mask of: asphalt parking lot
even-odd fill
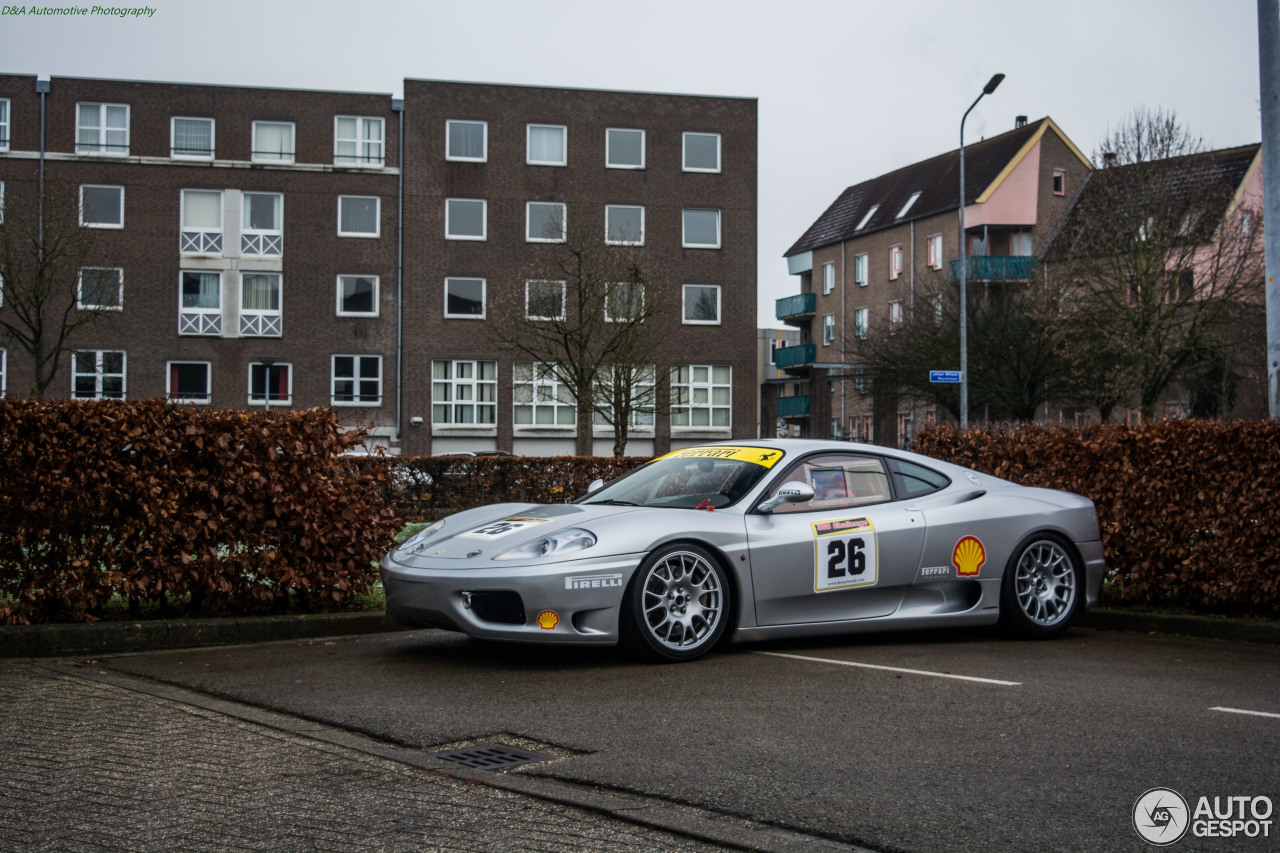
[[[445,632],[424,631],[102,657],[97,663],[45,662],[72,676],[122,680],[120,689],[170,685],[224,705],[218,714],[270,713],[398,750],[389,760],[459,745],[502,743],[547,753],[549,760],[500,774],[475,770],[476,778],[545,786],[553,800],[630,795],[651,806],[687,807],[736,831],[719,840],[759,839],[761,847],[794,843],[796,849],[859,847],[881,850],[1146,850],[1133,825],[1134,802],[1152,787],[1171,787],[1191,804],[1237,797],[1280,799],[1280,653],[1275,646],[1078,629],[1057,642],[1018,642],[981,630],[731,647],[690,665],[644,665],[607,650],[512,647],[480,643]],[[1274,837],[1243,837],[1183,837],[1177,850],[1273,849]]]

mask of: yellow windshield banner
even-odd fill
[[[702,458],[749,462],[765,468],[770,468],[785,456],[783,451],[769,448],[738,446],[705,446],[688,448],[667,454],[662,459],[687,458],[695,459]]]

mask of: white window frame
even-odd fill
[[[835,314],[823,314],[822,333],[822,338],[823,346],[830,346],[835,340]]]
[[[526,205],[526,242],[543,243],[564,243],[567,238],[567,206],[564,202],[528,201]],[[531,235],[534,225],[534,206],[553,207],[558,208],[558,213],[554,214],[559,219],[560,231],[558,237],[536,237]]]
[[[605,284],[604,317],[606,323],[627,322],[634,322],[637,318],[636,316],[616,318],[611,315],[610,308],[614,300],[614,293],[616,288],[639,288],[639,306],[633,306],[637,308],[638,318],[643,324],[645,297],[645,288],[642,282],[619,282]],[[634,297],[628,296],[628,301],[633,303]]]
[[[855,336],[860,340],[867,340],[869,336],[869,308],[863,307],[854,309],[854,326]]]
[[[646,133],[643,129],[631,128],[617,128],[611,127],[606,129],[606,168],[634,170],[644,170],[646,161]],[[613,142],[611,134],[616,133],[635,133],[640,135],[640,164],[622,164],[613,162]]]
[[[117,185],[81,184],[80,189],[80,200],[79,217],[80,225],[87,228],[111,230],[120,230],[124,229],[125,201],[125,187]],[[86,210],[84,199],[85,189],[110,189],[119,191],[119,223],[97,222],[86,221],[85,214]],[[2,207],[3,195],[3,187],[0,183],[0,207]],[[0,221],[4,220],[0,214]]]
[[[380,277],[376,275],[354,274],[339,274],[336,278],[336,316],[353,317],[378,317],[380,312]],[[361,279],[371,280],[373,284],[372,307],[371,312],[352,311],[344,310],[344,280],[358,280]]]
[[[375,239],[380,238],[381,218],[381,196],[351,195],[339,195],[337,209],[337,230],[338,236],[347,237]],[[360,199],[373,199],[375,203],[374,217],[375,221],[375,229],[374,233],[354,231],[349,232],[343,230],[342,222],[343,202],[349,199],[353,200]]]
[[[487,200],[483,199],[461,198],[445,198],[445,238],[449,240],[470,241],[487,241]],[[466,234],[456,235],[452,233],[452,208],[455,203],[481,204],[481,235],[470,235]]]
[[[331,380],[331,405],[335,407],[361,407],[368,408],[381,406],[383,399],[383,364],[382,355],[342,353],[332,355],[330,372]],[[365,379],[361,377],[361,367],[367,358],[375,360],[377,365],[377,380]],[[360,389],[360,382],[377,381],[377,399],[372,401],[356,399],[367,396]],[[337,361],[341,358],[353,358],[353,372],[349,377],[344,374],[341,378],[337,373]],[[351,400],[339,400],[338,385],[339,381],[353,382]]]
[[[859,231],[863,229],[877,212],[880,205],[876,204],[871,207],[864,215],[855,229],[855,231]]]
[[[71,399],[82,400],[115,399],[126,399],[127,353],[122,350],[73,350],[71,354]],[[120,354],[120,372],[105,373],[103,365],[104,356],[108,354]],[[94,381],[94,393],[90,396],[82,396],[77,393],[77,379],[92,377]],[[103,384],[105,379],[118,377],[120,381],[120,394],[108,396],[103,394]],[[92,372],[80,372],[79,356],[93,354],[94,360],[94,368]]]
[[[895,221],[903,218],[912,208],[922,194],[922,191],[915,191],[904,204],[896,216]]]
[[[180,200],[180,253],[184,255],[223,255],[223,226],[225,214],[225,199],[222,190],[194,189],[181,189]],[[216,194],[218,198],[218,228],[200,226],[188,226],[185,221],[187,193]]]
[[[454,427],[488,429],[497,428],[497,393],[498,375],[497,362],[491,360],[437,359],[432,361],[431,378],[431,422],[433,427]],[[457,417],[466,410],[471,412],[471,420]],[[446,366],[447,375],[441,375],[440,365]],[[445,416],[442,420],[438,415],[442,408]],[[493,377],[483,379],[486,372]],[[459,376],[462,372],[470,375]]]
[[[245,257],[281,257],[283,253],[283,194],[270,192],[247,192],[242,193],[241,248],[241,254]],[[275,200],[274,209],[276,228],[254,228],[250,226],[249,205],[252,197],[269,197]]]
[[[172,116],[171,121],[170,155],[171,159],[210,161],[214,160],[216,151],[215,140],[216,124],[214,119],[206,117]],[[177,136],[177,125],[178,121],[207,122],[209,127],[209,149],[208,153],[191,154],[187,153],[178,153]]]
[[[201,336],[220,336],[222,332],[223,310],[224,296],[222,292],[223,282],[223,272],[218,270],[180,269],[179,279],[178,334],[184,336],[190,335]],[[184,292],[185,278],[188,274],[201,276],[208,275],[215,276],[217,283],[218,305],[215,307],[189,306],[184,305]]]
[[[682,170],[686,172],[709,173],[720,173],[722,160],[721,134],[709,132],[683,132],[682,137]],[[695,167],[688,165],[688,141],[691,136],[702,137],[711,137],[715,139],[716,157],[716,164],[715,168]]]
[[[567,166],[567,126],[555,124],[528,123],[526,134],[526,165],[551,166]],[[533,155],[532,147],[533,143],[533,132],[535,128],[545,130],[557,129],[561,131],[562,157],[558,160],[552,160],[536,159]]]
[[[670,373],[671,395],[670,399],[671,425],[673,432],[684,430],[731,430],[733,401],[732,394],[732,365],[721,365],[690,364],[672,366]],[[694,423],[694,411],[706,410],[708,423],[703,424]],[[724,382],[716,382],[717,369],[728,370],[728,379]],[[717,390],[727,391],[727,402],[715,403]],[[717,411],[724,412],[726,419],[724,423],[715,423]],[[687,371],[688,379],[680,381],[680,371]],[[698,379],[700,371],[705,371],[702,379]],[[680,423],[681,413],[685,422]],[[705,402],[699,402],[701,396]]]
[[[487,162],[488,137],[488,121],[475,120],[451,119],[446,121],[446,160],[460,162]],[[451,151],[451,142],[450,127],[454,124],[469,124],[480,125],[482,129],[482,145],[483,151],[480,157],[475,157],[456,155]]]
[[[834,267],[834,262],[827,262],[822,265],[822,291],[823,295],[829,295],[834,289],[835,284]]]
[[[294,122],[262,120],[254,120],[251,126],[251,162],[284,165],[294,164],[296,159],[296,127]],[[282,152],[278,155],[259,150],[258,141],[259,128],[268,126],[277,127],[287,127],[290,146],[290,150],[286,153]]]
[[[129,104],[98,102],[76,102],[76,139],[75,152],[79,155],[125,157],[129,156],[130,138],[130,123],[131,117]],[[125,112],[125,123],[123,128],[106,126],[108,109],[113,107],[123,108]],[[91,126],[82,124],[82,114],[90,108],[97,108],[98,123]],[[106,139],[106,134],[113,133],[124,133],[124,145],[110,146]],[[82,131],[93,129],[97,137],[97,142],[81,141]]]
[[[890,280],[895,280],[900,277],[904,270],[904,250],[902,245],[895,245],[890,248],[889,271],[889,276]]]
[[[628,424],[629,428],[651,434],[655,427],[656,381],[657,372],[654,364],[629,367],[629,376],[625,381],[629,382],[633,407],[629,413]],[[593,421],[594,426],[611,432],[616,429],[604,416],[603,411],[610,409],[610,401],[604,398],[608,388],[602,383],[596,387]]]
[[[0,398],[5,398],[7,391],[7,350],[0,346]]]
[[[720,325],[722,321],[722,298],[720,285],[698,284],[691,284],[687,283],[682,285],[682,323],[686,325]],[[714,291],[715,297],[715,319],[711,320],[689,319],[689,309],[691,305],[690,293],[691,289],[709,289]]]
[[[237,292],[240,304],[239,331],[241,337],[282,337],[283,283],[282,273],[257,270],[243,270],[240,274],[240,285]],[[267,278],[274,278],[277,308],[249,308],[245,306],[245,288],[249,276],[261,276]]]
[[[869,257],[868,253],[860,253],[855,255],[854,260],[854,276],[855,284],[859,287],[865,287],[869,285]]]
[[[685,208],[682,212],[682,244],[684,248],[703,249],[720,249],[722,245],[722,218],[720,209],[704,208]],[[715,243],[691,243],[688,236],[688,218],[690,213],[714,213],[715,227]]]
[[[444,301],[443,305],[444,317],[452,319],[479,320],[487,319],[487,278],[475,276],[449,276],[444,279]],[[450,283],[457,281],[479,282],[481,290],[481,310],[479,314],[450,313],[449,308]]]
[[[530,320],[551,321],[563,321],[566,316],[567,294],[567,282],[559,280],[525,280],[525,318]],[[530,286],[535,284],[548,285],[557,285],[560,292],[560,309],[557,316],[534,315],[530,314]]]
[[[165,381],[166,397],[170,403],[185,404],[210,405],[212,401],[212,363],[208,361],[171,360],[166,362],[165,372]],[[173,387],[174,368],[180,365],[188,366],[203,365],[205,372],[205,392],[203,396],[177,397],[177,389]]]
[[[289,362],[277,362],[269,366],[260,361],[251,361],[248,365],[247,390],[247,405],[251,407],[260,406],[266,408],[268,404],[273,407],[292,405],[292,398],[294,378],[293,364]],[[271,393],[270,384],[271,374],[284,371],[286,389],[283,397],[272,396],[268,402],[267,398]],[[253,388],[254,374],[256,370],[262,370],[264,374],[264,394],[255,396]]]
[[[640,246],[644,245],[645,232],[645,206],[639,205],[606,204],[606,227],[605,242],[609,245],[633,245]],[[617,240],[611,239],[610,228],[610,214],[612,210],[638,210],[640,214],[640,234],[638,240],[627,240],[623,239]]]
[[[334,165],[358,168],[381,169],[385,162],[386,144],[385,121],[382,117],[350,115],[334,115]],[[355,136],[341,136],[340,126],[344,122],[355,122]],[[343,153],[341,149],[343,145],[353,146],[353,153]],[[372,138],[369,134],[369,129],[377,127],[377,139]]]
[[[6,152],[10,149],[11,111],[9,98],[0,98],[0,152]],[[0,385],[0,396],[3,396],[3,387]]]
[[[930,268],[937,270],[942,269],[943,263],[943,238],[942,234],[934,234],[927,237],[927,263]]]
[[[899,300],[894,300],[889,303],[889,328],[890,334],[895,334],[901,331],[904,321],[904,311],[903,302]]]
[[[552,364],[525,361],[514,363],[512,371],[512,423],[516,431],[546,429],[574,430],[577,424],[577,404],[567,386],[560,382]],[[538,423],[538,409],[551,409],[551,422]],[[528,409],[530,420],[523,423],[517,419],[522,409]],[[521,388],[528,388],[528,400],[521,400]],[[568,400],[562,400],[561,396],[568,396]],[[567,415],[569,419],[565,421],[560,420]]]
[[[84,311],[123,311],[123,268],[117,267],[100,267],[86,266],[79,269],[77,279],[77,309]],[[107,271],[112,271],[116,273],[116,305],[94,305],[86,304],[83,279],[86,270]]]

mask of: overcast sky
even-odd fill
[[[655,0],[628,3],[603,0],[468,0],[464,2],[368,0],[150,0],[151,18],[0,16],[0,72],[164,81],[402,93],[404,78],[433,79],[755,97],[759,102],[759,323],[775,327],[773,300],[799,289],[780,256],[847,186],[958,147],[960,118],[993,73],[1008,75],[999,90],[982,101],[966,123],[966,143],[1013,128],[1016,115],[1051,116],[1086,155],[1136,105],[1171,109],[1214,148],[1260,141],[1256,0],[1089,0],[1052,4],[1031,0],[783,0]],[[93,6],[93,0],[38,0],[41,6]]]

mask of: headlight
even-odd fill
[[[594,534],[584,529],[571,528],[562,530],[543,536],[502,552],[494,556],[493,560],[530,559],[553,555],[557,556],[585,549],[595,545],[597,540]]]
[[[446,520],[442,519],[419,531],[397,547],[394,551],[401,552],[409,551],[422,543],[443,527]]]

